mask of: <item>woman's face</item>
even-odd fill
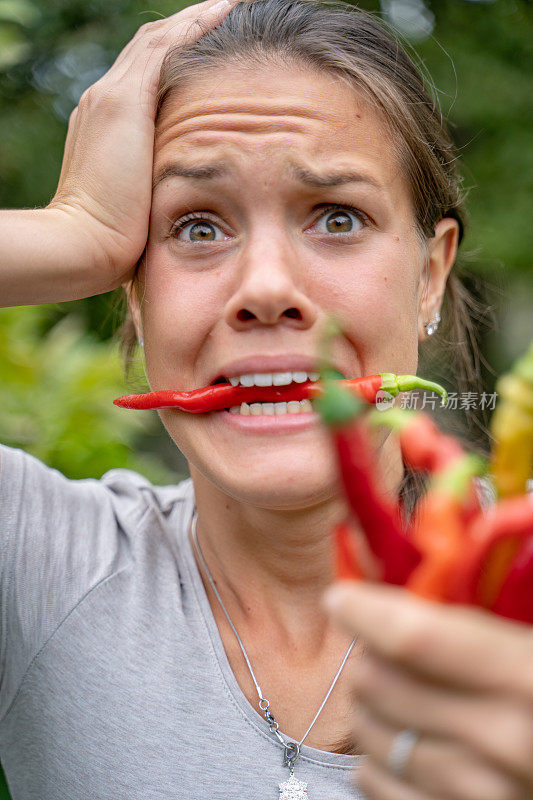
[[[313,370],[319,335],[326,313],[334,311],[344,319],[347,331],[334,347],[334,365],[349,378],[382,371],[409,373],[416,371],[420,302],[424,286],[424,255],[416,234],[409,187],[399,167],[392,142],[377,111],[343,83],[326,74],[275,67],[240,69],[230,67],[199,79],[166,102],[158,121],[154,157],[154,187],[148,243],[139,286],[147,374],[152,389],[192,389],[211,384],[219,376]],[[169,433],[190,462],[214,484],[239,501],[272,508],[303,508],[334,496],[336,489],[330,443],[315,414],[298,417],[271,416],[266,430],[258,426],[265,418],[242,417],[222,411],[199,415],[164,409],[160,415]],[[203,173],[186,175],[184,170],[201,169]]]

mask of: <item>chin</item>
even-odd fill
[[[218,483],[218,488],[238,502],[264,509],[270,509],[274,511],[297,511],[311,508],[333,499],[336,495],[336,485],[326,485],[324,481],[291,483],[288,479],[270,482],[265,486],[259,486],[257,480],[250,480],[250,476],[243,476],[242,481],[235,478],[230,482]]]
[[[206,480],[215,488],[231,497],[237,502],[274,510],[301,510],[327,501],[338,495],[338,485],[336,481],[336,466],[331,449],[316,447],[312,450],[303,447],[299,451],[284,455],[265,447],[262,454],[253,454],[255,463],[251,463],[252,454],[241,453],[233,454],[233,458],[224,458],[218,449],[208,461],[197,452],[187,455],[193,477]]]

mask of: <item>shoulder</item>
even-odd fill
[[[108,494],[116,510],[121,510],[121,516],[139,517],[150,511],[167,518],[193,501],[194,491],[191,477],[181,478],[178,483],[166,486],[158,486],[153,484],[144,476],[134,471],[126,469],[112,469],[104,474],[100,480],[101,486]]]
[[[77,520],[101,516],[105,510],[121,520],[143,516],[149,509],[163,515],[168,515],[178,506],[185,506],[193,497],[193,487],[191,478],[180,479],[176,485],[164,486],[155,486],[143,475],[128,469],[111,469],[99,479],[89,478],[78,480],[69,479],[59,471],[46,465],[37,458],[21,450],[0,444],[0,505],[2,515],[21,520],[21,516],[41,520],[54,519],[56,526],[61,518],[75,507]],[[31,514],[29,503],[31,499]]]

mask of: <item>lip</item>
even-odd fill
[[[249,415],[232,414],[226,410],[216,412],[223,424],[227,424],[234,429],[244,433],[255,434],[283,434],[315,428],[319,423],[320,415],[315,411],[296,414],[270,415]]]
[[[319,372],[320,368],[316,357],[294,354],[282,354],[276,355],[268,354],[241,358],[227,363],[219,368],[215,374],[210,378],[211,383],[220,378],[236,377],[244,374],[294,371]],[[346,374],[342,369],[334,367]]]

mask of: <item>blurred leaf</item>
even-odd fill
[[[0,409],[0,441],[9,446],[20,447],[72,478],[98,477],[112,467],[123,467],[139,471],[156,483],[174,483],[180,478],[151,456],[136,452],[136,444],[142,436],[154,430],[156,416],[125,412],[112,404],[114,398],[125,392],[117,345],[100,342],[85,332],[82,320],[73,313],[58,322],[43,339],[39,332],[45,316],[45,307],[4,309],[0,314]]]
[[[0,70],[5,69],[25,60],[28,58],[31,52],[31,46],[24,36],[15,26],[7,24],[0,23]]]
[[[10,800],[10,796],[3,772],[0,766],[0,800]]]
[[[39,9],[32,3],[27,0],[0,0],[0,21],[8,21],[17,23],[25,27],[31,26],[37,23],[41,17]]]

